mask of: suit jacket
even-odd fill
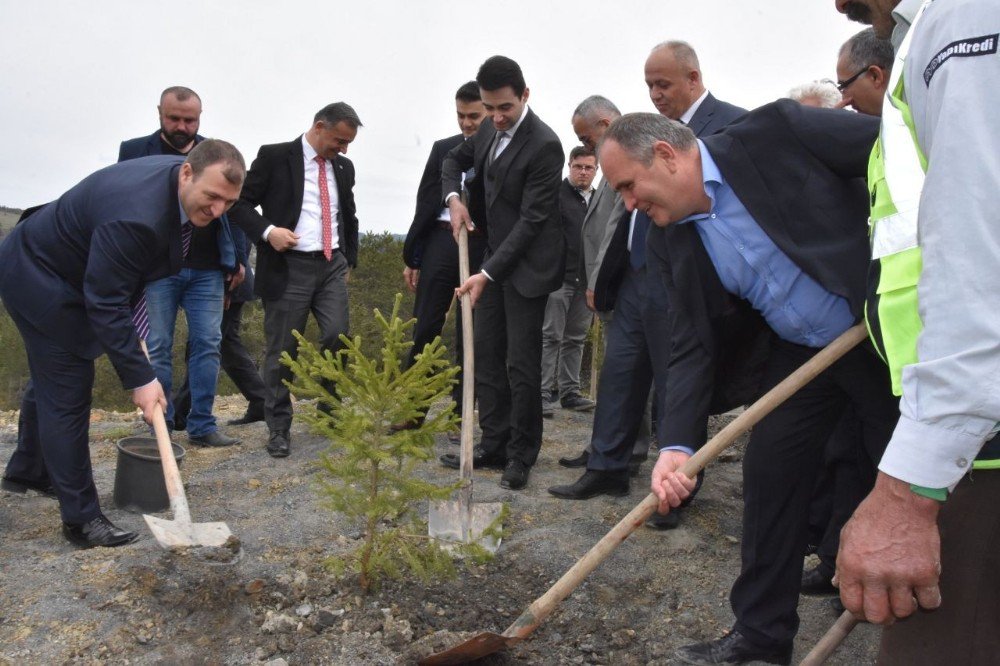
[[[239,202],[230,210],[229,217],[257,246],[257,271],[255,293],[263,298],[274,299],[282,297],[287,283],[287,264],[283,253],[275,251],[261,235],[269,225],[295,230],[300,215],[304,188],[304,156],[300,137],[289,142],[262,146],[248,171]],[[342,155],[337,155],[332,164],[338,195],[337,227],[339,250],[343,252],[350,267],[356,267],[358,252],[358,222],[353,192],[355,173],[352,162]],[[256,211],[257,205],[261,207],[261,214]]]
[[[618,289],[625,271],[628,266],[628,240],[630,221],[628,216],[620,216],[618,220],[600,264],[594,288],[595,294],[595,305],[598,311],[605,311],[613,309]],[[709,92],[687,126],[699,137],[711,135],[721,130],[733,121],[746,113],[746,109],[718,100]]]
[[[557,135],[528,108],[520,126],[500,156],[489,165],[487,161],[497,133],[491,119],[484,120],[476,134],[451,150],[442,164],[442,202],[448,193],[460,191],[461,173],[474,167],[476,175],[466,183],[470,201],[484,209],[487,222],[487,253],[481,268],[497,283],[509,281],[522,296],[530,298],[546,295],[561,286],[564,274],[565,258],[565,242],[558,207],[558,190],[562,177],[563,151]]]
[[[582,255],[581,251],[582,231],[582,225],[588,209],[588,204],[577,189],[565,178],[562,182],[559,189],[559,209],[562,220],[566,245],[566,267],[564,277],[564,282],[580,285]],[[597,195],[593,192],[590,199]]]
[[[428,234],[437,227],[443,206],[440,195],[441,183],[441,165],[448,152],[463,141],[463,135],[459,134],[434,142],[418,187],[414,217],[404,242],[403,251],[404,262],[409,268],[421,269],[422,250]],[[473,219],[479,224],[480,220],[473,214]]]
[[[135,138],[121,142],[118,160],[120,162],[141,157],[163,154],[162,143],[160,137],[161,132],[159,129],[149,136]],[[205,139],[200,135],[196,135],[195,140],[196,145]]]
[[[790,100],[780,100],[752,111],[719,133],[702,140],[737,197],[766,234],[795,263],[828,290],[847,299],[856,317],[862,313],[869,253],[867,233],[868,196],[864,180],[869,152],[878,132],[878,119],[845,111],[808,108]],[[671,350],[667,394],[664,398],[667,430],[661,442],[700,445],[708,414],[726,410],[754,399],[772,332],[748,303],[726,292],[692,223],[650,229],[648,244],[649,270],[657,271],[668,293]]]
[[[178,273],[182,262],[180,213],[177,192],[178,175],[182,158],[165,155],[115,164],[89,176],[52,203],[35,209],[18,224],[0,246],[0,293],[7,308],[15,311],[39,331],[69,352],[91,360],[106,352],[126,388],[142,386],[156,377],[141,349],[131,317],[131,306],[144,283]]]
[[[220,231],[217,235],[217,239],[221,265],[226,272],[231,273],[237,271],[237,263],[243,265],[246,269],[244,281],[234,294],[233,299],[238,302],[248,300],[252,297],[253,273],[248,260],[248,245],[245,237],[241,232],[230,227],[227,216],[223,215],[218,222],[212,223],[220,225]],[[160,129],[146,137],[139,137],[121,142],[118,160],[120,162],[150,156],[163,155],[163,146],[160,136]],[[195,143],[201,143],[205,138],[196,134]]]
[[[608,247],[618,220],[627,212],[623,201],[604,179],[593,195],[583,222],[580,258],[581,275],[586,279],[586,288],[593,290],[596,284],[600,263]]]

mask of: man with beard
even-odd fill
[[[149,284],[146,288],[145,299],[149,320],[147,339],[151,361],[166,392],[171,393],[173,336],[178,307],[184,309],[188,326],[188,337],[185,354],[187,374],[179,389],[172,397],[166,415],[168,425],[175,430],[187,429],[190,443],[201,446],[226,446],[237,444],[239,440],[219,432],[212,412],[220,365],[225,293],[238,287],[246,274],[247,256],[246,241],[241,232],[230,228],[225,217],[204,228],[195,227],[185,236],[182,272]],[[159,104],[160,130],[148,136],[122,142],[118,162],[155,155],[186,155],[205,138],[197,134],[200,123],[201,101],[197,93],[187,87],[175,86],[163,91]],[[262,399],[262,383],[246,353],[242,350],[252,370],[251,382],[256,379],[255,389]],[[238,265],[223,266],[219,258],[236,252]]]
[[[842,599],[848,610],[887,626],[883,633],[880,663],[995,663],[1000,649],[1000,564],[1000,471],[1000,444],[994,436],[1000,416],[998,284],[1000,280],[1000,247],[996,226],[1000,197],[1000,135],[996,131],[995,110],[1000,79],[1000,7],[995,0],[836,0],[837,9],[853,20],[871,24],[879,37],[891,38],[897,54],[883,107],[881,134],[869,162],[872,229],[872,266],[866,317],[876,346],[888,364],[894,392],[901,395],[900,418],[880,464],[877,484],[844,528],[836,570]]]

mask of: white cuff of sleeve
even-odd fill
[[[981,418],[969,416],[962,418],[966,429],[962,430],[943,427],[939,424],[922,423],[901,415],[891,439],[879,465],[882,472],[908,483],[929,488],[953,488],[971,468],[974,459],[982,447],[994,425]],[[983,434],[968,433],[978,425],[982,426]]]
[[[266,241],[268,238],[269,233],[276,227],[272,224],[267,226],[262,235],[262,239]]]
[[[450,201],[453,197],[456,197],[460,195],[456,192],[449,192],[446,196],[444,200],[445,206],[448,206]]]
[[[659,453],[663,454],[662,453],[666,451],[677,451],[682,452],[690,456],[694,456],[694,450],[688,446],[680,445],[671,445],[669,446],[665,446],[659,449]]]
[[[483,275],[487,277],[487,278],[490,282],[494,282],[494,280],[485,269],[481,269],[481,271],[480,271]]]

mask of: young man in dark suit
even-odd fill
[[[262,298],[265,314],[266,353],[263,372],[267,393],[264,416],[270,432],[266,451],[274,458],[289,456],[292,415],[290,392],[282,381],[291,379],[291,371],[280,363],[282,352],[297,356],[297,343],[291,331],[303,331],[311,311],[319,326],[321,348],[335,352],[340,346],[339,335],[349,332],[347,280],[350,268],[357,265],[358,227],[353,191],[355,176],[353,164],[344,155],[362,123],[353,108],[342,101],[325,106],[316,114],[310,130],[290,142],[263,146],[252,164],[240,200],[231,213],[231,219],[258,245],[255,292]]]
[[[0,296],[23,337],[32,375],[22,400],[17,447],[5,470],[1,487],[20,493],[30,489],[58,497],[65,538],[78,546],[116,546],[131,542],[138,535],[117,528],[101,512],[91,469],[88,442],[89,415],[95,359],[105,352],[148,423],[155,408],[166,409],[166,397],[140,346],[131,311],[146,283],[178,272],[181,267],[183,223],[205,228],[237,201],[245,172],[243,158],[231,144],[208,139],[192,150],[187,159],[165,156],[125,162],[95,172],[52,203],[28,212],[0,246]]]
[[[417,321],[413,333],[413,344],[407,365],[437,336],[441,334],[446,314],[459,284],[458,246],[452,235],[449,210],[441,204],[441,165],[448,152],[475,134],[486,115],[481,99],[478,85],[472,80],[459,87],[455,99],[456,114],[461,133],[434,142],[418,188],[415,214],[403,246],[404,269],[403,276],[407,288],[416,293],[413,314]],[[481,212],[472,216],[482,223],[468,236],[470,272],[479,272],[486,246],[485,221]],[[463,356],[461,317],[456,315],[455,359],[461,365]],[[461,414],[462,403],[461,374],[452,392],[457,414]],[[475,174],[471,170],[463,177],[471,179]]]
[[[806,108],[786,99],[748,113],[720,133],[697,140],[689,128],[652,114],[629,114],[610,126],[601,149],[601,168],[630,208],[644,211],[658,225],[649,233],[649,269],[663,283],[668,303],[669,360],[660,455],[650,481],[664,512],[681,505],[696,483],[676,471],[705,440],[708,415],[750,400],[758,390],[768,390],[859,320],[863,308],[868,251],[866,173],[867,156],[877,130],[878,120],[844,111]],[[899,413],[883,367],[869,344],[853,349],[761,421],[753,430],[744,460],[744,520],[741,574],[733,586],[730,599],[737,623],[723,639],[680,648],[676,657],[689,664],[738,663],[757,659],[772,663],[789,664],[798,621],[796,611],[807,532],[809,502],[822,461],[823,447],[847,403],[854,407],[861,421],[868,455],[880,457]]]
[[[541,446],[542,424],[541,387],[541,332],[547,295],[560,286],[564,272],[565,243],[558,210],[558,194],[564,155],[557,135],[527,107],[529,92],[518,64],[509,58],[495,55],[482,64],[476,78],[488,116],[474,137],[451,150],[442,166],[442,191],[456,237],[461,224],[471,231],[477,227],[459,196],[462,173],[475,167],[476,177],[466,184],[472,201],[483,201],[487,230],[487,255],[480,270],[458,289],[459,294],[469,293],[475,306],[476,387],[483,438],[474,455],[474,466],[504,469],[501,487],[523,489]],[[441,458],[444,465],[458,467],[458,456],[450,455]]]

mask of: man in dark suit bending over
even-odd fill
[[[182,259],[182,225],[207,226],[236,202],[246,173],[243,158],[231,144],[208,139],[193,149],[187,157],[159,156],[120,163],[92,174],[52,203],[28,212],[0,246],[0,297],[23,337],[32,375],[22,400],[17,447],[4,471],[3,489],[16,492],[35,490],[58,498],[65,537],[79,547],[118,546],[133,541],[137,535],[117,528],[101,513],[91,468],[88,443],[89,415],[94,374],[94,360],[105,352],[148,423],[156,406],[166,409],[166,399],[151,365],[141,350],[130,307],[137,302],[144,283],[179,273]]]
[[[660,454],[651,482],[663,512],[680,505],[696,483],[676,471],[704,441],[708,415],[748,400],[756,389],[768,390],[860,319],[868,256],[866,171],[867,156],[878,127],[877,120],[843,111],[805,108],[787,99],[754,110],[716,135],[697,139],[688,127],[653,114],[629,114],[609,127],[600,151],[602,169],[629,208],[643,210],[655,223],[648,240],[649,270],[660,276],[666,292],[670,350]],[[735,663],[756,660],[788,665],[798,624],[796,611],[807,532],[809,502],[821,464],[824,445],[847,403],[857,409],[869,454],[885,447],[899,413],[883,367],[869,344],[853,349],[754,427],[744,460],[744,512],[741,573],[731,591],[731,603],[736,619],[733,631],[721,639],[679,648],[678,659],[693,664]]]
[[[291,331],[304,331],[310,311],[319,324],[321,349],[335,351],[340,348],[339,335],[349,332],[347,280],[350,268],[357,265],[358,227],[353,191],[355,176],[353,163],[344,156],[362,124],[354,108],[343,102],[335,102],[317,112],[310,130],[290,142],[263,146],[251,166],[240,201],[229,216],[257,245],[258,253],[255,292],[263,299],[266,348],[263,376],[267,391],[265,417],[270,433],[266,451],[273,457],[287,457],[290,453],[289,433],[292,420],[290,393],[282,381],[291,379],[291,371],[280,362],[282,352],[297,355],[297,343]]]
[[[488,116],[474,137],[451,150],[442,167],[442,190],[456,237],[461,224],[471,230],[477,227],[459,196],[462,172],[475,167],[476,177],[466,184],[471,200],[484,202],[487,231],[487,254],[480,271],[459,287],[459,294],[470,293],[475,309],[476,390],[483,438],[474,455],[474,466],[504,469],[500,485],[511,490],[524,488],[541,446],[542,424],[541,391],[541,331],[548,294],[560,286],[564,274],[565,242],[558,207],[558,191],[562,177],[563,152],[557,135],[527,107],[529,92],[518,64],[509,58],[495,55],[483,63],[476,78]],[[441,458],[444,465],[458,468],[458,457],[450,455]]]

